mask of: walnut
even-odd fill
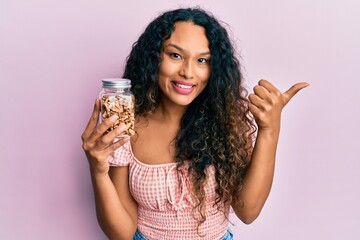
[[[126,95],[104,95],[101,100],[102,101],[101,108],[101,115],[102,119],[108,118],[114,114],[118,115],[118,118],[112,127],[109,128],[105,133],[105,134],[109,132],[117,127],[122,123],[126,124],[126,129],[124,132],[125,135],[131,136],[135,134],[134,125],[135,120],[134,111],[134,97]]]

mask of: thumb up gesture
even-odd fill
[[[258,84],[253,89],[254,93],[249,94],[249,110],[253,115],[258,126],[259,130],[274,130],[279,131],[280,127],[281,111],[285,106],[295,95],[298,92],[302,89],[308,86],[309,84],[304,82],[295,84],[291,87],[284,93],[281,92],[267,80],[260,80]]]

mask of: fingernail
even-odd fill
[[[116,121],[118,119],[118,115],[115,114],[111,116],[110,119],[112,121]]]
[[[126,128],[126,125],[123,123],[119,125],[116,129],[116,133],[119,134],[123,132]]]

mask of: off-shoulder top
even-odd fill
[[[206,171],[207,176],[207,180],[205,188],[206,198],[206,221],[200,225],[199,232],[197,230],[196,211],[193,211],[194,202],[190,194],[191,184],[190,177],[188,171],[189,163],[185,164],[177,170],[176,163],[154,164],[144,164],[133,155],[130,140],[111,155],[108,160],[112,167],[129,166],[129,187],[132,195],[138,204],[138,229],[148,240],[173,239],[219,239],[226,233],[228,226],[228,214],[225,218],[223,211],[219,211],[217,205],[214,205],[216,196],[215,188],[216,184],[213,167],[208,167]],[[225,212],[229,213],[229,205]]]

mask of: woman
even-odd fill
[[[253,93],[246,98],[247,93],[242,85],[242,77],[239,64],[226,31],[213,16],[200,9],[178,9],[164,13],[152,21],[134,45],[127,61],[124,77],[132,80],[132,91],[135,95],[136,135],[113,142],[114,138],[125,130],[124,124],[105,135],[102,134],[116,121],[116,115],[104,120],[101,124],[97,125],[100,103],[96,100],[92,116],[82,136],[84,150],[89,161],[96,202],[96,207],[99,224],[109,239],[232,239],[232,234],[228,228],[228,217],[231,208],[235,212],[239,219],[248,225],[257,218],[269,194],[273,179],[276,150],[280,128],[280,117],[282,109],[297,92],[309,84],[305,83],[296,84],[283,94],[266,80],[260,80]],[[254,145],[255,126],[251,114],[255,119],[257,126],[256,140]]]

